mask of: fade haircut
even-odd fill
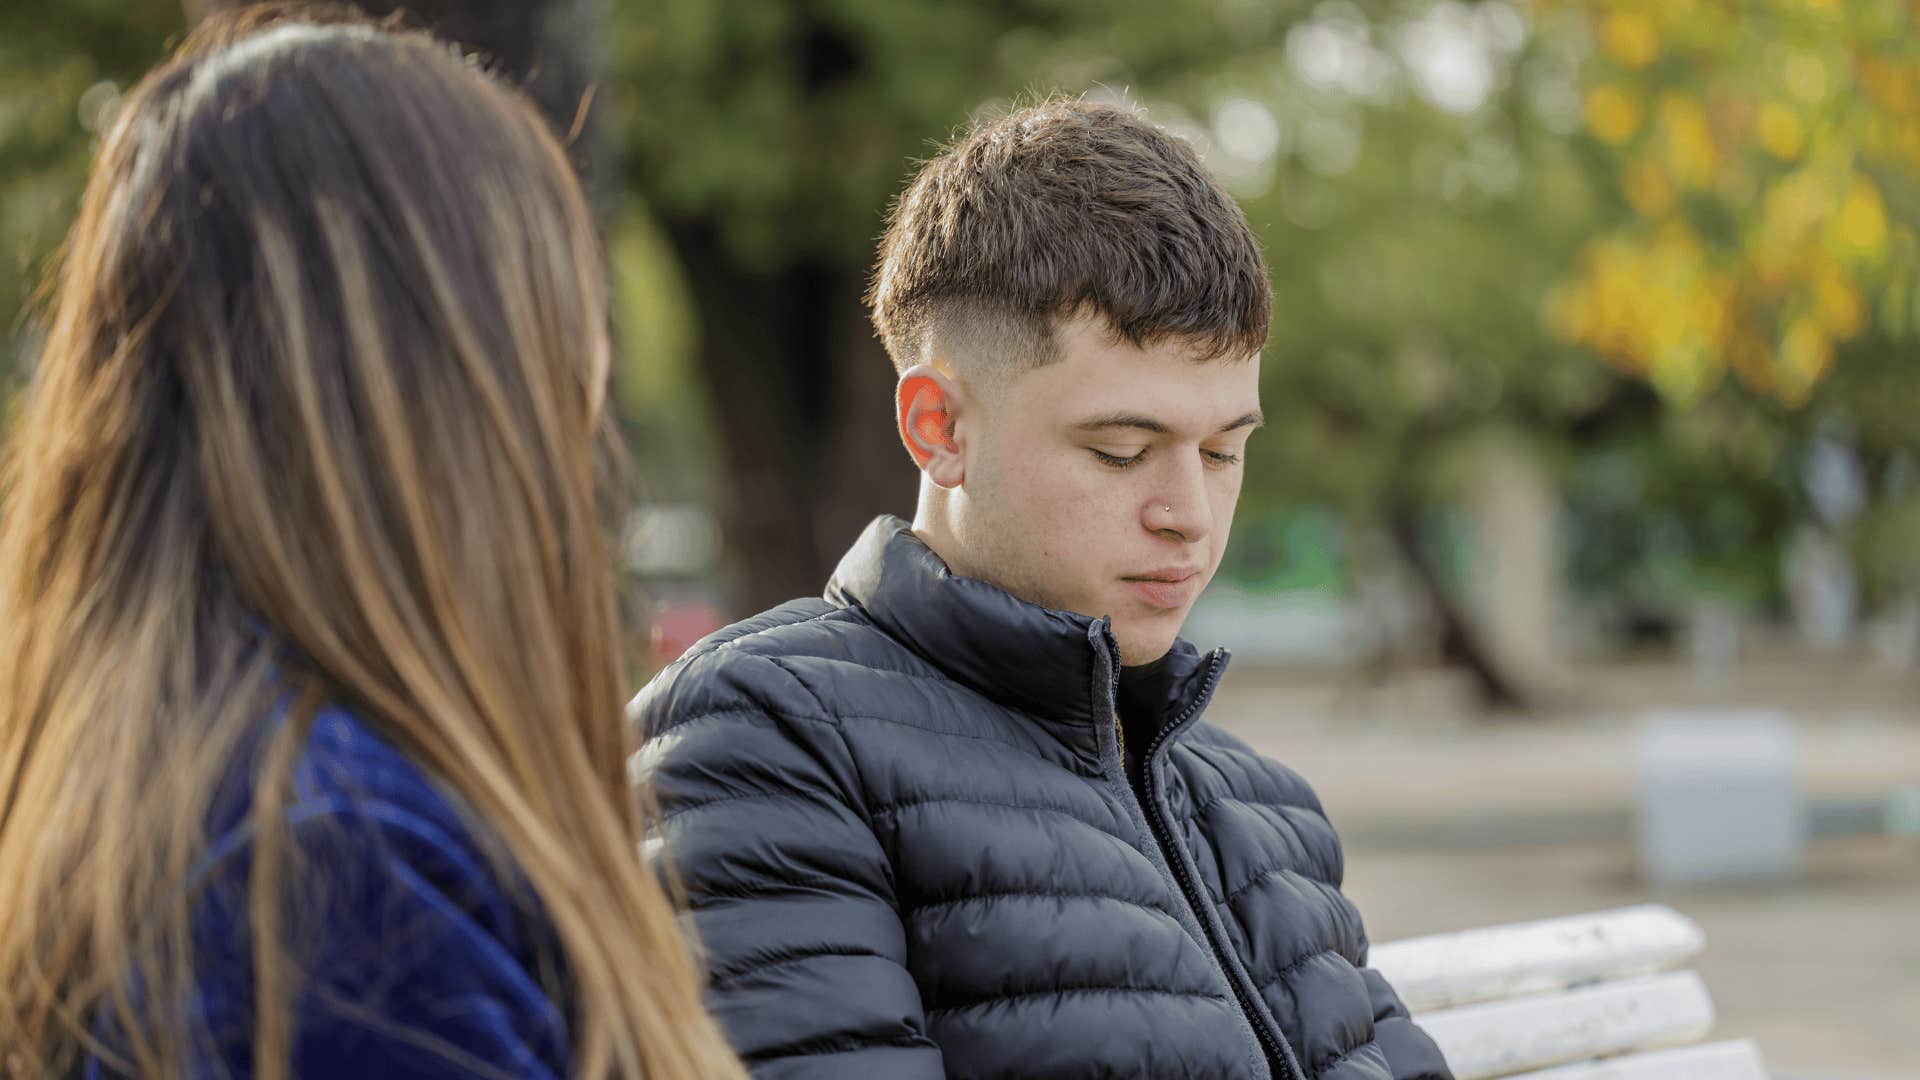
[[[867,298],[875,327],[898,371],[933,360],[929,347],[966,354],[969,370],[1024,371],[1058,360],[1057,326],[1061,320],[1085,314],[1102,316],[1115,341],[1143,348],[1171,339],[1190,344],[1194,360],[1250,357],[1265,344],[1272,296],[1261,252],[1241,210],[1208,174],[1190,146],[1129,108],[1054,98],[980,124],[923,168],[893,207]]]

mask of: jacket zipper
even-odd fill
[[[1221,663],[1217,653],[1212,657],[1200,692],[1172,724],[1164,726],[1149,744],[1141,763],[1145,797],[1142,809],[1157,842],[1161,846],[1163,857],[1215,953],[1215,959],[1275,1073],[1293,1080],[1302,1080],[1292,1063],[1291,1058],[1261,1020],[1258,1007],[1232,973],[1232,959],[1214,936],[1202,906],[1206,901],[1203,890],[1191,878],[1171,830],[1159,810],[1158,785],[1154,761],[1164,742],[1174,733],[1181,730],[1197,709],[1210,699],[1220,676]],[[1120,668],[1116,662],[1112,669],[1112,700],[1117,701]]]

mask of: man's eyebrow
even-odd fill
[[[1149,417],[1132,413],[1111,413],[1093,417],[1073,425],[1075,430],[1091,432],[1120,428],[1134,429],[1156,434],[1167,434],[1172,431],[1166,424]]]
[[[1120,412],[1099,415],[1072,425],[1074,430],[1092,432],[1115,429],[1131,429],[1160,435],[1172,433],[1172,429],[1163,422],[1141,414]],[[1257,410],[1240,417],[1221,427],[1216,434],[1224,434],[1243,428],[1257,428],[1264,425],[1264,416]]]

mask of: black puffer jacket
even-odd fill
[[[650,739],[637,762],[664,815],[660,836],[686,890],[712,978],[711,1006],[758,1077],[858,1078],[1173,1077],[1375,1080],[1449,1077],[1441,1056],[1381,977],[1363,966],[1368,945],[1358,913],[1340,893],[1340,844],[1313,793],[1298,776],[1198,718],[1227,659],[1181,644],[1165,662],[1120,673],[1108,622],[1040,609],[983,582],[957,577],[896,518],[876,520],[842,562],[823,600],[797,601],[719,632],[651,683],[633,706]],[[1138,798],[1124,771],[1115,709],[1150,733]]]

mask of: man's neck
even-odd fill
[[[959,576],[977,576],[969,572],[969,560],[964,558],[951,528],[946,501],[939,489],[923,478],[911,527],[913,534],[947,565],[950,571]]]

